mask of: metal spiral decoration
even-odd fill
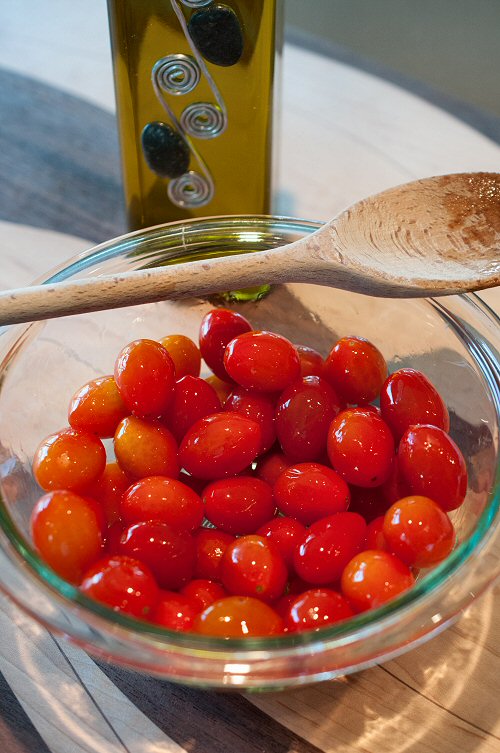
[[[170,200],[177,206],[182,208],[197,207],[205,205],[213,198],[214,190],[213,182],[206,179],[206,177],[194,171],[190,171],[169,182],[167,191]]]
[[[182,127],[187,133],[193,137],[203,139],[209,139],[214,138],[223,133],[227,125],[227,120],[219,107],[210,103],[194,103],[186,107],[181,116],[180,121]]]
[[[195,59],[191,56],[179,53],[166,56],[157,61],[154,66],[152,71],[152,75],[161,89],[165,92],[172,95],[183,95],[192,91],[198,85],[200,78],[200,69]]]
[[[182,4],[190,8],[198,8],[203,7],[210,4],[213,0],[181,0]]]

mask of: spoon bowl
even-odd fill
[[[480,172],[432,177],[401,185],[358,202],[321,227],[314,233],[290,244],[261,252],[218,258],[50,285],[35,286],[0,293],[0,325],[47,319],[54,317],[150,302],[211,294],[229,289],[256,286],[265,283],[308,282],[375,296],[395,298],[441,296],[489,288],[500,284],[500,174]]]

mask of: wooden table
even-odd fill
[[[395,660],[340,680],[278,693],[231,695],[184,688],[103,664],[51,634],[3,600],[0,618],[1,717],[0,742],[7,753],[171,753],[314,753],[498,753],[500,749],[499,689],[500,685],[498,588],[481,597],[453,627],[419,648]],[[277,211],[324,220],[359,197],[418,176],[465,170],[500,170],[500,147],[464,123],[402,89],[352,67],[293,46],[287,46],[284,70],[283,135],[280,143],[282,171],[276,205]],[[0,286],[22,285],[77,251],[124,230],[117,151],[111,101],[99,107],[16,74],[0,71],[0,101],[5,103],[0,124]],[[500,311],[499,290],[484,295]]]

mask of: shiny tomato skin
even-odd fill
[[[190,596],[173,591],[167,590],[160,590],[160,596],[152,613],[149,618],[151,622],[161,626],[170,630],[181,631],[191,631],[195,616],[200,611],[196,602]]]
[[[115,362],[114,371],[114,377],[121,396],[131,413],[141,418],[159,418],[165,413],[173,397],[175,381],[175,368],[174,363],[167,351],[159,342],[148,339],[140,339],[130,343],[121,350]]]
[[[238,336],[227,345],[224,356],[224,363],[227,373],[236,383],[245,388],[265,392],[280,392],[300,377],[300,361],[296,350],[291,342],[279,334],[266,331],[251,331]]]
[[[261,431],[259,425],[254,421],[237,413],[223,412],[210,415],[196,422],[187,432],[180,445],[179,456],[182,467],[189,473],[197,478],[210,479],[221,478],[239,473],[248,467],[257,455],[261,444]]]
[[[342,400],[348,404],[359,404],[370,403],[378,397],[387,375],[387,365],[383,356],[376,346],[366,339],[359,337],[342,337],[333,347],[325,360],[324,369],[324,376],[332,385]]]
[[[164,425],[133,416],[128,416],[118,425],[114,440],[114,449],[117,461],[122,470],[134,480],[149,476],[160,475],[176,478],[179,473],[179,463],[177,449],[177,443],[172,433]]]
[[[272,450],[265,455],[264,455],[257,458],[255,469],[255,474],[257,477],[273,486],[279,476],[288,467],[293,464],[280,450]]]
[[[71,427],[75,429],[90,432],[102,438],[109,438],[113,436],[119,423],[129,412],[119,392],[113,376],[103,376],[85,384],[72,396],[68,411],[68,420]]]
[[[455,533],[453,525],[448,516],[437,503],[427,497],[413,495],[400,500],[390,507],[383,518],[383,537],[387,544],[387,548],[395,554],[406,564],[411,567],[424,568],[436,564],[446,558],[453,548],[455,541]]]
[[[253,392],[240,387],[235,387],[228,396],[224,405],[225,411],[232,411],[244,415],[258,423],[261,429],[262,436],[261,443],[259,450],[259,455],[263,454],[272,447],[276,439],[275,416],[275,407],[274,400],[267,395]]]
[[[430,497],[446,512],[456,509],[463,503],[467,490],[467,471],[465,461],[459,448],[446,432],[434,425],[419,425],[410,427],[402,437],[398,450],[398,461],[401,474],[407,484],[411,494]]]
[[[74,584],[78,584],[86,569],[102,556],[105,524],[102,512],[95,501],[80,496],[70,491],[56,490],[46,494],[39,499],[32,510],[30,521],[32,540],[41,557],[59,576]]]
[[[281,473],[274,485],[274,492],[276,503],[281,513],[296,519],[304,525],[308,525],[329,515],[347,510],[350,498],[349,487],[339,474],[329,467],[319,463],[307,462],[291,466]]]
[[[437,390],[427,377],[420,371],[410,368],[403,368],[391,374],[383,385],[380,397],[380,405],[383,418],[390,427],[397,442],[410,426],[416,424],[432,424],[448,432],[450,427],[448,410],[443,400]]]
[[[111,555],[103,558],[86,571],[80,586],[81,591],[95,600],[108,606],[116,611],[120,611],[138,618],[148,618],[155,608],[160,592],[153,575],[145,564],[131,557],[115,555]]]
[[[220,581],[220,576],[221,564],[224,553],[228,545],[234,541],[235,537],[231,534],[225,533],[217,529],[203,527],[199,529],[193,534],[195,545],[196,558],[195,565],[194,577],[198,579],[206,579]]]
[[[242,475],[233,478],[221,479],[213,482],[206,487],[203,494],[206,518],[221,531],[232,534],[239,535],[253,533],[264,523],[274,516],[276,508],[272,488],[267,483],[255,477]]]
[[[71,428],[67,428],[49,435],[41,442],[34,454],[33,471],[36,481],[46,491],[60,489],[76,491],[82,491],[96,480],[103,473],[106,463],[106,454],[104,446],[100,439],[94,434]]]
[[[282,618],[268,605],[262,601],[253,597],[235,596],[230,596],[213,603],[194,618],[193,630],[200,634],[223,638],[269,637],[282,634],[284,627]]]
[[[167,524],[161,521],[150,520],[132,524],[124,528],[119,544],[119,553],[139,560],[149,567],[160,587],[169,590],[174,590],[179,588],[192,578],[195,565],[195,546],[193,538],[188,532],[175,530]]]
[[[270,603],[283,595],[288,577],[288,570],[278,551],[268,539],[254,534],[239,537],[228,546],[223,557],[221,569],[221,583],[228,593],[241,596],[250,596]]]
[[[96,481],[85,489],[85,495],[90,497],[98,502],[101,506],[104,512],[108,525],[112,525],[120,518],[120,508],[121,498],[132,482],[130,478],[120,467],[116,462],[107,463],[102,473],[96,480]]]
[[[353,616],[354,612],[345,598],[339,592],[326,588],[308,589],[292,599],[289,604],[284,616],[285,626],[288,632],[300,632],[308,630],[318,630],[327,625],[333,624]]]
[[[173,334],[165,337],[160,340],[160,344],[167,350],[174,364],[176,381],[187,375],[198,377],[200,373],[201,361],[201,355],[198,346],[187,336],[180,334]]]
[[[201,354],[206,364],[217,377],[226,382],[231,382],[224,365],[224,352],[229,342],[242,333],[251,331],[252,327],[246,318],[235,311],[221,308],[209,311],[203,318],[200,326],[199,337],[199,342]]]
[[[132,523],[147,520],[158,520],[166,523],[176,530],[193,531],[201,525],[204,515],[204,507],[200,496],[181,481],[164,476],[149,476],[141,479],[129,487],[121,499],[120,510],[122,520],[126,523]]]
[[[286,389],[281,394],[276,407],[276,432],[282,449],[285,455],[294,461],[300,462],[317,460],[325,454],[328,430],[332,420],[343,407],[339,398],[329,383],[317,376],[307,376],[295,382]]]
[[[340,512],[321,519],[311,525],[304,540],[296,549],[294,553],[294,565],[295,571],[300,578],[308,583],[316,585],[326,585],[337,582],[340,578],[344,568],[354,555],[358,553],[364,545],[367,527],[363,518],[356,513],[346,512]]]
[[[257,530],[257,534],[270,540],[279,553],[290,572],[293,570],[293,556],[296,546],[302,542],[305,537],[306,531],[305,526],[296,519],[291,517],[282,516],[278,516],[268,521]]]
[[[341,583],[341,591],[356,612],[361,612],[381,606],[410,588],[414,583],[414,578],[410,569],[395,555],[389,552],[377,550],[366,550],[357,554],[346,566],[342,574]]]
[[[366,549],[372,549],[377,550],[390,551],[383,531],[385,516],[382,515],[375,518],[367,525],[366,545],[365,543]]]
[[[214,581],[206,579],[193,579],[180,588],[180,593],[190,598],[195,606],[198,612],[202,611],[212,603],[228,595],[221,585]]]
[[[299,357],[300,365],[300,377],[313,376],[324,377],[324,360],[321,354],[311,347],[299,344],[294,344]]]
[[[174,395],[166,416],[166,423],[176,438],[180,442],[190,427],[199,420],[211,414],[221,412],[221,402],[214,388],[205,380],[198,377],[187,375],[177,381],[175,385]]]
[[[327,450],[331,465],[348,483],[364,487],[375,487],[385,482],[390,474],[395,455],[394,441],[390,429],[380,417],[371,411],[360,408],[351,408],[343,411],[333,420],[328,431]]]

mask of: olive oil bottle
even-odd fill
[[[179,219],[227,214],[269,214],[273,178],[275,171],[273,152],[279,89],[278,82],[281,47],[281,0],[230,0],[220,3],[209,0],[108,0],[108,5],[124,188],[129,227],[135,229]]]

